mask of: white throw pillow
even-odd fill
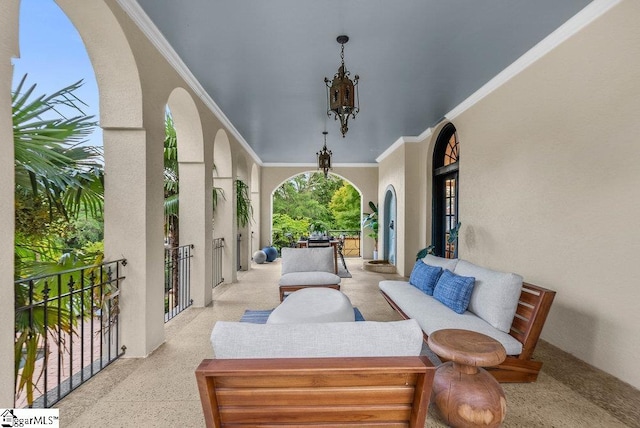
[[[521,292],[523,279],[520,275],[496,271],[481,267],[464,260],[459,260],[454,271],[458,275],[475,277],[475,284],[468,307],[468,311],[472,312],[496,328],[504,332],[509,333]]]

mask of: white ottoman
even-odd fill
[[[299,290],[292,293],[278,306],[271,313],[268,318],[267,323],[311,323],[334,322],[351,322],[355,321],[354,310],[349,298],[342,292],[330,288],[320,287],[311,287]]]

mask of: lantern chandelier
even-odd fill
[[[348,130],[348,121],[350,115],[354,120],[359,111],[359,98],[357,88],[359,77],[356,73],[353,81],[349,78],[350,72],[346,69],[344,61],[344,46],[350,38],[344,34],[337,37],[337,42],[341,44],[341,64],[332,81],[325,77],[325,82],[327,90],[327,114],[330,118],[333,112],[334,120],[340,120],[342,137],[344,138]]]
[[[327,149],[326,142],[326,137],[328,133],[327,131],[323,131],[324,139],[324,145],[321,151],[317,152],[317,156],[318,170],[322,169],[324,174],[325,179],[327,179],[329,170],[332,169],[331,163],[331,159],[332,153],[331,151]]]

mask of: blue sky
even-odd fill
[[[83,43],[75,28],[66,16],[52,0],[21,0],[19,30],[20,58],[14,58],[14,74],[13,79],[15,87],[24,74],[28,74],[27,85],[38,84],[34,94],[50,94],[79,80],[84,80],[84,85],[75,93],[87,106],[83,110],[86,114],[95,116],[95,120],[99,119],[99,105],[98,90],[93,69]],[[102,145],[101,129],[97,128],[90,138],[90,145]]]

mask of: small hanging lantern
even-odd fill
[[[327,149],[326,142],[326,137],[328,133],[327,131],[323,131],[324,139],[324,145],[321,151],[317,152],[318,169],[323,171],[325,179],[328,178],[328,173],[332,168],[331,164],[331,160],[332,152]]]
[[[359,99],[357,85],[360,77],[356,74],[353,81],[349,78],[350,73],[346,68],[344,61],[344,44],[348,42],[349,36],[342,35],[337,38],[338,43],[342,44],[341,51],[341,64],[332,81],[325,77],[325,82],[327,90],[327,114],[330,118],[333,112],[334,120],[340,120],[341,127],[341,131],[343,138],[348,130],[348,120],[350,115],[354,120],[359,110]]]

